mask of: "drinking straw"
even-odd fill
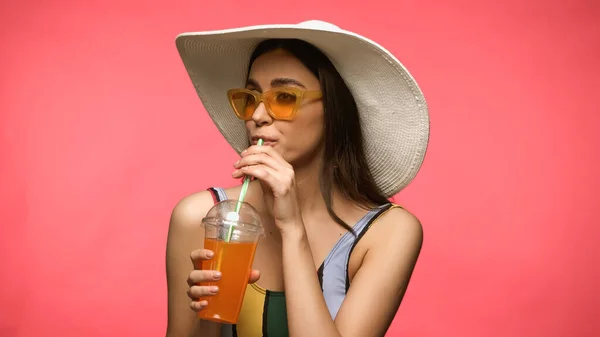
[[[230,225],[227,234],[225,238],[225,242],[230,242],[233,230],[233,222],[237,222],[239,219],[239,212],[241,208],[242,204],[247,192],[248,187],[251,177],[247,175],[246,176],[243,183],[238,201],[236,205],[235,212],[229,212],[225,219],[230,221]],[[258,146],[262,146],[264,142],[263,139],[259,139],[257,143]]]

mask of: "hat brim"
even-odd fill
[[[381,192],[388,197],[393,196],[412,181],[422,165],[429,140],[429,115],[424,96],[412,76],[392,54],[371,40],[354,33],[335,28],[306,25],[262,25],[216,31],[183,33],[176,37],[176,46],[197,93],[205,108],[219,130],[234,149],[239,153],[249,146],[244,123],[235,116],[230,107],[226,93],[228,89],[245,86],[250,57],[256,46],[264,40],[276,38],[291,38],[300,39],[312,44],[327,55],[348,86],[354,97],[359,111],[365,150],[370,171]]]

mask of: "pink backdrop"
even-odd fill
[[[206,116],[179,59],[173,42],[177,33],[242,25],[324,19],[368,36],[392,50],[409,68],[424,90],[431,109],[432,133],[429,153],[419,177],[395,199],[421,217],[426,236],[422,254],[407,294],[388,336],[599,336],[599,251],[593,247],[600,235],[595,209],[599,200],[599,113],[600,7],[597,1],[432,1],[260,1],[121,1],[3,1],[0,7],[0,203],[1,207],[0,260],[0,336],[165,336],[166,296],[164,254],[169,212],[179,198],[212,185],[228,186],[235,183],[229,175],[235,155]]]

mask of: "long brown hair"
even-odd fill
[[[332,190],[335,186],[343,195],[365,209],[388,203],[389,201],[378,188],[368,167],[363,145],[362,131],[357,107],[353,95],[332,63],[322,52],[311,44],[302,40],[294,39],[272,39],[261,42],[255,49],[250,60],[250,67],[256,58],[272,50],[282,49],[287,51],[293,55],[319,79],[323,95],[324,117],[324,151],[320,177],[320,189],[329,214],[335,222],[354,234],[351,227],[342,220],[333,210]]]

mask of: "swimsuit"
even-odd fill
[[[222,330],[221,337],[288,337],[288,332],[285,294],[281,291],[271,291],[254,284],[248,284],[237,324],[222,324]],[[319,281],[329,312],[334,320],[349,288],[350,284],[348,272],[348,266],[352,250],[378,217],[389,209],[400,206],[391,203],[387,203],[371,210],[352,227],[357,235],[356,240],[351,232],[346,232],[337,242],[317,271]],[[209,190],[212,194],[215,202],[226,200],[227,196],[222,188],[210,188]]]

